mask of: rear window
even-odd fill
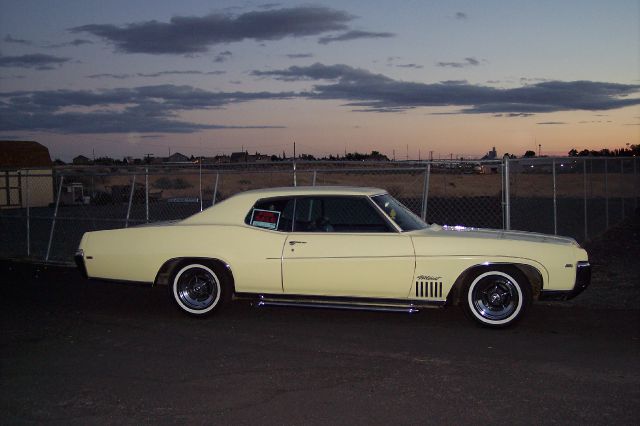
[[[279,199],[261,200],[256,203],[246,216],[245,223],[258,228],[288,232],[292,231],[292,221],[294,206],[294,198],[281,198]]]

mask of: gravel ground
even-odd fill
[[[611,228],[606,232],[585,245],[592,265],[592,285],[580,295],[570,302],[563,302],[561,305],[603,308],[624,309],[640,309],[640,213]]]
[[[511,424],[640,425],[640,261],[640,219],[635,216],[586,245],[594,266],[592,286],[570,303],[536,303],[517,326],[500,331],[477,328],[457,309],[427,310],[417,315],[277,308],[256,309],[237,302],[207,321],[185,317],[170,304],[165,288],[120,285],[100,280],[83,281],[74,268],[0,261],[0,425],[11,424],[272,424]]]

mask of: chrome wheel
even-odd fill
[[[521,284],[509,274],[499,271],[490,271],[479,275],[472,282],[469,287],[467,295],[467,302],[471,312],[480,322],[489,325],[506,325],[515,320],[518,316],[523,306],[524,298]]]
[[[221,287],[220,282],[213,270],[206,266],[199,264],[191,264],[184,267],[175,275],[172,285],[172,292],[175,300],[181,309],[193,314],[203,314],[212,310],[219,303],[221,292]]]

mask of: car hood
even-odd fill
[[[565,245],[578,245],[575,239],[568,237],[557,236],[545,234],[522,231],[509,231],[493,229],[475,228],[459,226],[441,226],[436,224],[432,224],[427,228],[411,233],[415,235],[434,236],[441,236],[467,238],[474,238],[500,240],[511,240],[542,243],[551,243]]]

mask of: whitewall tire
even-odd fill
[[[170,283],[170,293],[171,297],[178,307],[185,313],[196,316],[205,316],[215,311],[224,299],[225,287],[223,283],[223,276],[212,267],[203,263],[188,263],[180,265],[172,275]]]
[[[485,270],[473,276],[465,287],[463,307],[469,316],[483,326],[497,328],[506,327],[518,321],[523,315],[531,301],[531,286],[523,275],[514,271],[490,270]]]

